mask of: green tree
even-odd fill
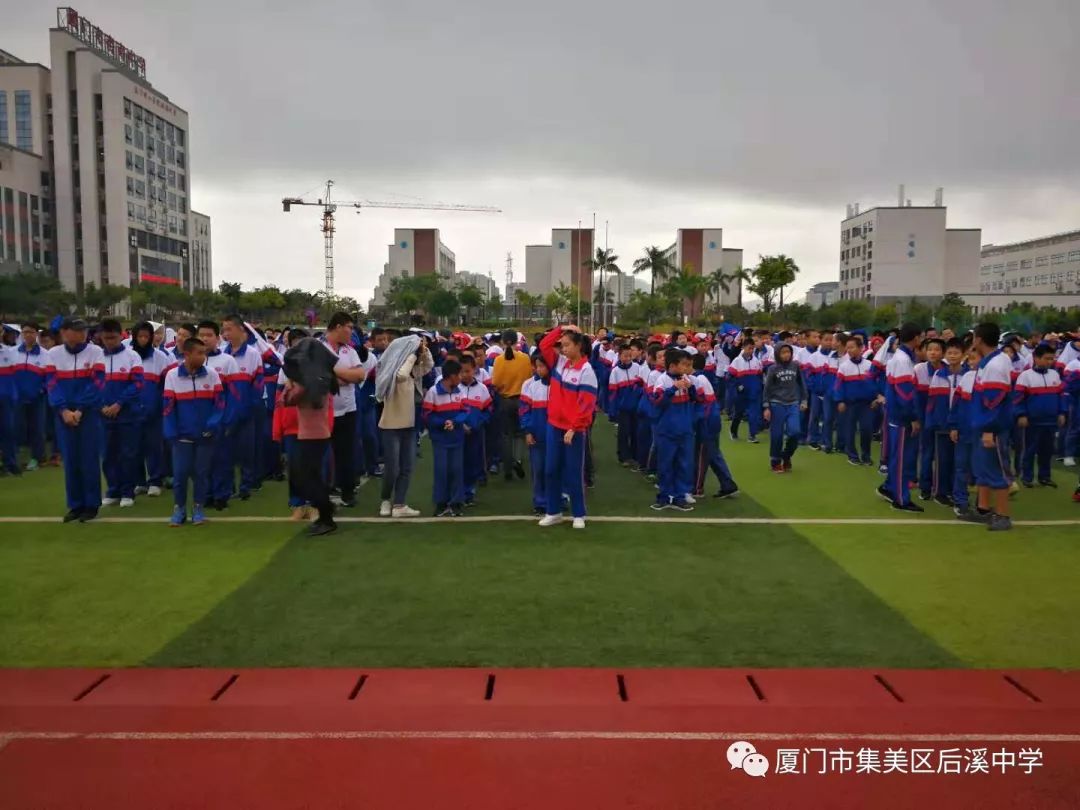
[[[459,312],[459,301],[457,296],[453,291],[440,288],[433,292],[426,303],[426,311],[431,315],[437,318],[441,318],[447,321]]]
[[[61,314],[65,315],[71,312],[76,302],[74,294],[62,289],[59,280],[51,275],[42,272],[21,270],[11,275],[0,276],[0,319],[5,321],[36,320],[47,320],[56,315]]]
[[[635,290],[621,310],[622,320],[645,325],[650,325],[659,321],[664,315],[667,310],[667,302],[663,297],[656,294]]]
[[[905,302],[899,302],[897,308],[899,312],[901,321],[905,323],[911,323],[923,328],[927,328],[931,326],[933,321],[933,310],[927,305],[913,297]]]
[[[657,282],[662,283],[676,271],[665,255],[665,251],[656,246],[649,246],[644,249],[644,256],[634,261],[632,271],[635,276],[643,272],[649,272],[651,277],[650,282],[650,294],[656,294]]]
[[[971,309],[958,293],[947,293],[938,306],[936,314],[943,328],[950,328],[958,332],[967,328],[971,325],[972,321]]]
[[[517,318],[521,320],[529,320],[535,317],[535,312],[543,303],[543,297],[539,294],[532,294],[520,288],[515,291],[515,298],[518,309]]]
[[[224,315],[228,306],[228,302],[220,292],[205,289],[195,291],[193,295],[193,305],[196,316],[200,318],[218,319]]]
[[[760,256],[758,265],[750,272],[751,280],[747,285],[748,290],[761,298],[763,311],[772,312],[776,304],[777,296],[779,296],[779,305],[782,309],[784,304],[783,295],[785,287],[793,282],[799,270],[793,259],[783,254],[775,256]]]
[[[127,299],[130,292],[128,287],[107,283],[99,287],[94,283],[90,282],[84,286],[83,301],[85,311],[99,319],[108,315],[117,304]]]
[[[784,321],[793,328],[804,328],[810,325],[813,319],[814,313],[813,308],[804,303],[788,303],[781,311]]]
[[[578,289],[575,285],[568,286],[560,282],[544,299],[545,305],[554,320],[566,320],[576,315],[579,304],[578,298],[579,294]],[[589,304],[586,300],[580,302],[583,314],[589,314]]]
[[[708,294],[710,298],[714,299],[718,309],[720,300],[722,295],[730,295],[733,284],[737,284],[738,293],[737,300],[741,305],[742,297],[741,293],[743,281],[749,281],[750,277],[741,267],[727,274],[721,267],[706,276],[708,284]]]
[[[705,295],[709,287],[709,280],[694,272],[690,264],[686,264],[679,273],[669,277],[662,286],[660,291],[669,301],[672,305],[672,314],[679,320],[684,313],[693,319],[698,316]]]
[[[221,282],[219,285],[219,292],[223,297],[230,312],[236,313],[240,308],[240,300],[242,292],[242,286],[238,283]]]
[[[599,274],[599,289],[606,291],[605,276],[617,275],[622,272],[617,263],[619,257],[610,249],[602,248],[596,248],[594,257],[583,262],[583,266],[589,269],[592,278]],[[599,311],[601,322],[605,322],[607,315],[606,300],[595,300],[594,302],[600,307]],[[600,299],[607,299],[605,295]]]
[[[465,308],[465,313],[466,321],[470,323],[474,315],[474,310],[480,309],[485,304],[485,298],[483,293],[477,286],[470,284],[460,284],[457,288],[457,298],[460,305]]]
[[[817,311],[816,315],[817,327],[822,328],[830,328],[836,326],[846,329],[864,328],[873,324],[874,311],[866,300],[859,299],[838,301]]]

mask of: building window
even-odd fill
[[[134,136],[134,146],[139,149],[143,149],[145,141],[144,140],[144,135],[141,129],[136,129]]]
[[[136,207],[134,203],[128,201],[127,208],[128,218],[134,220],[136,212]]]
[[[172,188],[176,188],[176,172],[171,169],[167,171],[168,185]]]
[[[128,145],[133,143],[133,135],[134,131],[132,125],[128,124],[125,124],[125,141]]]
[[[145,172],[145,160],[143,156],[135,154],[134,159],[134,168],[136,172],[141,173]]]
[[[1076,261],[1080,261],[1080,251],[1071,251],[1068,255],[1068,261],[1071,262]]]
[[[15,103],[16,129],[16,147],[24,150],[31,151],[33,147],[31,106],[30,91],[15,91],[14,95]]]
[[[1020,269],[1031,269],[1033,264],[1032,260],[1020,260]]]
[[[1035,266],[1038,267],[1047,266],[1049,261],[1049,256],[1038,256],[1035,261]]]
[[[134,180],[130,175],[126,179],[126,185],[128,194],[134,194]]]
[[[1058,264],[1064,263],[1065,259],[1065,254],[1056,254],[1051,257],[1051,264]]]
[[[136,180],[134,184],[135,196],[139,199],[145,199],[146,186],[145,182],[142,180]]]
[[[0,89],[0,143],[10,144],[8,128],[7,92]]]
[[[176,154],[176,162],[178,167],[182,169],[186,168],[185,158],[185,154],[178,151]]]
[[[129,171],[133,170],[134,166],[134,160],[133,155],[131,151],[126,151],[125,156],[125,161],[126,169]]]
[[[182,129],[176,128],[176,142],[179,147],[183,147],[185,144],[185,134]]]
[[[125,98],[123,104],[125,118],[132,118],[132,105],[129,99]]]

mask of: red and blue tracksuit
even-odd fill
[[[373,476],[377,473],[378,461],[381,456],[377,428],[378,406],[375,399],[375,390],[379,360],[373,351],[368,351],[365,359],[361,359],[361,364],[366,373],[364,381],[356,387],[357,421],[357,429],[359,444],[359,451],[356,456],[359,468],[364,475]]]
[[[923,432],[932,437],[933,445],[932,456],[933,462],[929,478],[929,487],[923,490],[935,497],[951,496],[954,485],[956,447],[950,438],[950,419],[951,403],[967,366],[962,366],[955,374],[946,364],[935,371],[930,380],[927,395],[927,403],[923,425]]]
[[[164,444],[162,428],[163,390],[166,374],[177,365],[172,355],[152,347],[142,350],[133,346],[133,350],[140,356],[143,369],[143,383],[141,391],[141,422],[139,432],[139,450],[136,465],[136,487],[152,486],[161,487],[165,473]]]
[[[465,426],[468,420],[468,410],[460,386],[447,391],[441,379],[425,393],[422,405],[422,419],[432,444],[434,463],[433,498],[437,507],[441,509],[451,505],[459,508],[465,501],[464,464]],[[453,425],[451,431],[444,428],[447,421]]]
[[[139,437],[142,415],[142,391],[144,380],[142,361],[138,354],[122,344],[113,350],[103,349],[103,360],[105,367],[105,384],[102,394],[102,408],[119,405],[120,409],[115,417],[103,416],[104,436],[102,467],[106,483],[106,498],[133,498],[139,459]]]
[[[1072,360],[1060,371],[1065,387],[1069,411],[1067,425],[1061,444],[1063,456],[1075,458],[1080,452],[1080,358]]]
[[[872,372],[877,388],[877,394],[886,400],[879,409],[875,409],[875,414],[880,411],[880,416],[875,415],[875,428],[880,430],[882,437],[879,462],[882,467],[887,466],[889,447],[889,443],[887,438],[888,408],[886,393],[887,389],[887,364],[895,355],[894,343],[896,337],[889,337],[870,358],[872,362]]]
[[[233,445],[233,427],[236,417],[238,404],[243,398],[244,375],[240,374],[238,365],[232,356],[224,353],[219,348],[207,353],[206,366],[216,372],[225,390],[225,410],[220,427],[220,434],[217,441],[213,443],[214,451],[210,487],[210,500],[227,502],[234,493],[234,475],[235,457]]]
[[[546,445],[548,433],[548,404],[549,378],[541,379],[535,376],[523,383],[519,405],[519,424],[522,432],[532,436],[534,443],[529,446],[530,467],[532,482],[532,499],[534,509],[547,511],[546,490]]]
[[[1012,363],[1008,356],[998,349],[980,360],[976,373],[970,410],[973,438],[972,469],[978,486],[994,489],[1006,489],[1010,484],[1012,473],[1009,463],[1009,446],[1014,422],[1011,399]],[[994,436],[993,446],[989,448],[983,447],[982,436],[988,433]]]
[[[636,432],[636,451],[635,460],[640,470],[647,470],[649,466],[653,440],[652,426],[652,413],[651,404],[647,395],[648,387],[648,379],[651,372],[647,362],[643,361],[632,364],[632,380],[636,388],[637,396],[637,405],[635,410]]]
[[[608,412],[607,402],[609,378],[613,365],[608,353],[609,349],[605,348],[603,343],[598,342],[592,346],[590,362],[597,379],[598,389],[598,407],[603,411]]]
[[[606,411],[610,420],[617,424],[617,457],[619,462],[625,464],[634,463],[638,457],[637,438],[637,413],[641,390],[634,363],[628,363],[624,365],[620,363],[612,368],[608,377]]]
[[[471,385],[466,385],[463,381],[459,386],[466,409],[466,425],[468,429],[465,436],[463,470],[466,503],[475,499],[477,483],[486,477],[487,440],[486,427],[491,420],[493,413],[493,401],[489,387],[475,379]]]
[[[755,438],[762,426],[763,363],[757,356],[752,355],[749,359],[741,353],[729,364],[728,373],[730,380],[729,386],[734,389],[731,428],[732,437],[737,439],[739,426],[744,418],[748,420],[750,439]]]
[[[188,480],[193,485],[193,504],[198,507],[208,503],[211,496],[210,483],[215,444],[221,431],[226,410],[225,389],[218,374],[206,364],[192,373],[182,364],[167,372],[163,386],[162,430],[165,440],[170,443],[172,459],[174,504],[181,509],[186,509]]]
[[[16,372],[17,354],[15,348],[0,344],[0,456],[6,471],[17,475],[20,471],[17,453],[16,431],[19,396],[16,384]]]
[[[547,480],[546,504],[549,509],[561,508],[563,493],[569,494],[573,518],[586,517],[585,482],[586,449],[596,408],[598,384],[595,373],[585,357],[573,362],[558,352],[556,347],[563,330],[556,328],[546,335],[539,346],[543,359],[551,370],[549,389],[547,454],[545,463]],[[565,443],[565,433],[573,432],[570,444]]]
[[[843,449],[845,438],[844,425],[845,421],[837,411],[836,388],[837,375],[842,352],[832,351],[826,357],[826,362],[822,369],[823,379],[823,406],[821,447],[827,453],[831,453],[836,445]]]
[[[98,345],[81,343],[74,350],[61,343],[49,350],[46,356],[46,382],[49,402],[56,416],[56,434],[63,460],[68,509],[78,512],[97,510],[101,504],[101,472],[102,418],[100,412],[105,381],[104,353]],[[62,414],[65,410],[78,412],[81,416],[78,425],[68,426],[63,422]]]
[[[916,389],[916,396],[923,426],[919,436],[919,461],[918,484],[924,498],[930,497],[933,488],[936,452],[936,438],[934,432],[926,429],[925,424],[929,403],[931,381],[936,372],[942,368],[941,364],[935,367],[928,362],[922,362],[915,365]]]
[[[922,421],[924,413],[919,410],[919,401],[915,372],[914,352],[907,345],[901,345],[886,366],[886,425],[888,446],[886,463],[888,472],[884,487],[894,503],[906,505],[911,504],[909,482],[916,480],[917,466],[918,442],[912,434],[912,423]]]
[[[874,430],[874,415],[872,406],[877,396],[877,388],[870,360],[860,357],[854,360],[846,353],[839,361],[835,377],[833,397],[836,404],[843,403],[846,411],[840,415],[841,448],[846,450],[849,460],[866,464],[871,464],[871,447]]]
[[[1033,482],[1035,462],[1038,459],[1038,481],[1043,482],[1051,479],[1051,464],[1054,447],[1054,437],[1057,430],[1059,417],[1068,413],[1067,395],[1060,374],[1054,369],[1028,368],[1020,374],[1015,385],[1013,399],[1013,409],[1015,417],[1027,417],[1028,425],[1022,432],[1020,474],[1023,481],[1029,484]]]
[[[230,395],[229,407],[233,410],[231,423],[227,428],[227,435],[230,446],[232,463],[240,467],[239,493],[242,498],[259,486],[260,461],[263,455],[261,442],[265,425],[266,412],[263,400],[264,377],[267,358],[262,355],[254,342],[248,342],[235,349],[227,345],[226,352],[236,361],[237,370],[233,380],[226,380]],[[233,470],[231,466],[228,472],[228,495],[220,496],[227,498],[232,494]]]
[[[45,457],[45,445],[47,406],[47,400],[45,388],[46,376],[46,352],[39,344],[28,350],[23,344],[16,348],[16,361],[14,378],[17,395],[16,430],[17,442],[25,439],[30,449],[32,458],[44,463]]]
[[[806,348],[802,351],[799,364],[802,372],[809,399],[806,415],[806,429],[803,435],[804,443],[821,445],[822,441],[823,420],[825,408],[824,399],[829,379],[827,372],[828,357],[818,348]]]
[[[658,417],[654,429],[659,485],[657,503],[668,504],[683,501],[694,489],[694,466],[695,412],[701,393],[691,378],[665,372],[657,380],[648,394]],[[691,382],[687,389],[676,388],[675,383],[681,380]]]
[[[952,497],[954,506],[962,511],[969,507],[969,488],[972,477],[972,457],[974,442],[971,419],[971,405],[976,373],[974,369],[969,369],[961,375],[954,389],[950,406],[947,426],[950,431],[957,431],[957,440],[954,445],[954,467]]]
[[[706,373],[694,374],[693,381],[698,393],[695,417],[695,450],[696,468],[694,495],[704,495],[705,481],[708,471],[712,470],[719,480],[722,493],[732,492],[738,489],[719,445],[719,440],[722,427],[721,412],[722,404],[718,399]]]

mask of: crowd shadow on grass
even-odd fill
[[[349,526],[327,539],[313,540],[299,534],[283,545],[266,566],[199,620],[145,662],[157,666],[823,666],[942,667],[963,665],[789,526],[700,526],[649,524],[592,524],[584,533],[566,527],[544,530],[521,523],[471,524]],[[864,531],[863,527],[838,527],[836,531]]]

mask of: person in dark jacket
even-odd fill
[[[778,473],[790,472],[792,468],[791,459],[798,447],[801,430],[801,412],[808,408],[808,393],[806,383],[799,366],[794,360],[792,347],[787,343],[779,345],[775,353],[775,362],[769,366],[766,372],[763,388],[764,418],[770,425],[770,458],[772,471]]]

